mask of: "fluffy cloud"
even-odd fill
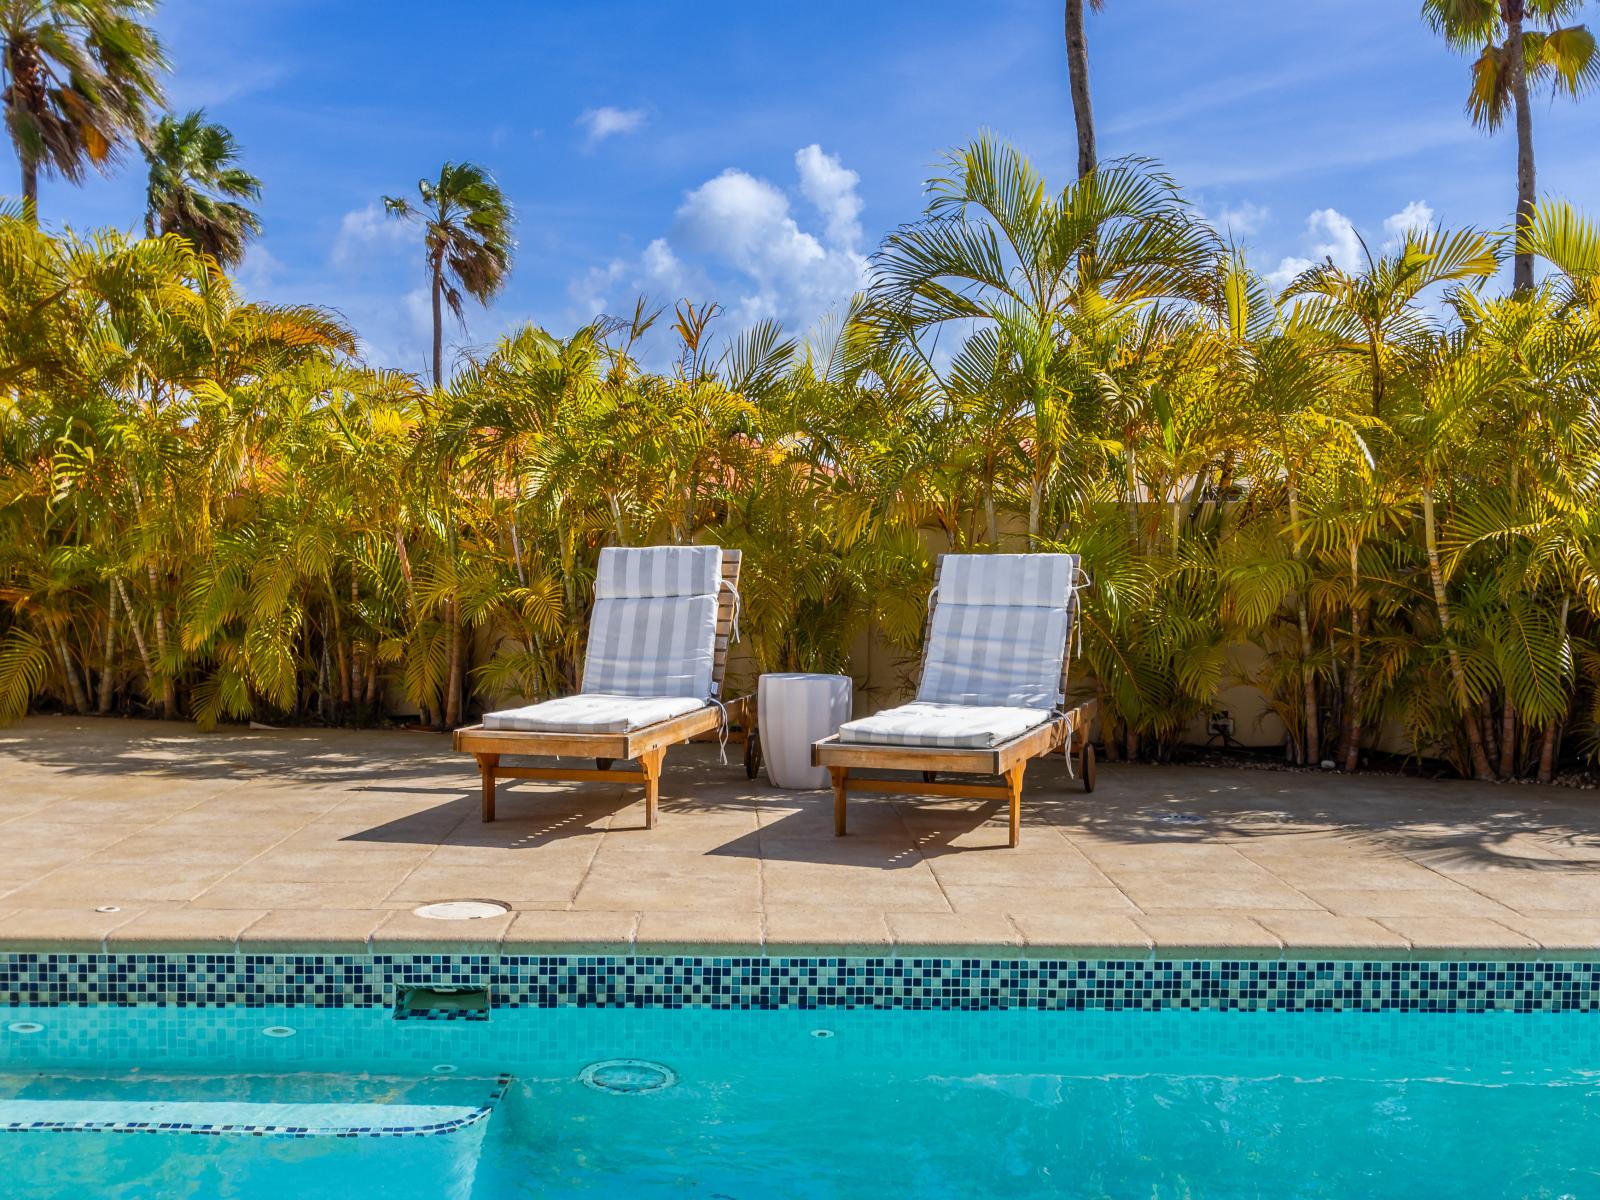
[[[1434,212],[1424,201],[1418,200],[1409,203],[1401,211],[1386,218],[1383,225],[1387,237],[1383,247],[1387,251],[1400,249],[1409,234],[1426,232],[1433,224]]]
[[[392,249],[410,241],[416,234],[415,228],[407,222],[390,217],[379,202],[343,214],[331,255],[333,265],[341,267],[360,266],[375,250]]]
[[[568,289],[585,317],[601,311],[626,282],[632,291],[713,296],[727,304],[732,323],[740,328],[762,318],[777,318],[799,331],[863,286],[867,262],[860,250],[862,202],[857,192],[859,175],[813,144],[795,155],[799,191],[822,221],[819,233],[802,228],[785,190],[736,167],[727,169],[688,192],[677,211],[670,238],[657,238],[635,259],[619,259],[585,274]]]
[[[1270,210],[1264,206],[1246,201],[1238,205],[1223,208],[1215,217],[1215,224],[1225,232],[1235,237],[1247,236],[1261,230],[1270,214]]]
[[[1357,271],[1365,262],[1365,254],[1359,237],[1351,220],[1335,209],[1327,208],[1312,212],[1307,220],[1305,237],[1308,244],[1309,257],[1287,256],[1282,259],[1277,269],[1267,274],[1268,281],[1276,288],[1284,287],[1304,270],[1327,259],[1342,270]]]
[[[852,249],[859,245],[863,234],[859,220],[863,205],[856,189],[861,179],[856,172],[844,167],[838,157],[826,154],[818,144],[813,143],[797,152],[795,158],[802,193],[824,219],[827,242],[837,247]]]
[[[568,290],[580,320],[603,314],[613,296],[645,294],[675,299],[705,288],[704,279],[680,261],[665,238],[656,238],[635,259],[615,259],[603,267],[593,268],[570,284]]]
[[[578,117],[576,124],[586,132],[588,145],[592,146],[611,136],[633,133],[642,127],[647,117],[644,109],[623,109],[611,106],[603,106],[587,110]]]
[[[1273,287],[1281,288],[1310,266],[1329,260],[1340,269],[1353,272],[1363,270],[1367,264],[1367,252],[1351,220],[1333,208],[1316,210],[1308,217],[1305,235],[1307,256],[1285,256],[1276,269],[1266,275]],[[1424,201],[1409,202],[1402,210],[1385,218],[1382,223],[1386,238],[1382,248],[1389,253],[1401,246],[1408,233],[1426,230],[1433,222],[1434,212]]]

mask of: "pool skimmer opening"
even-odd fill
[[[678,1077],[672,1069],[662,1064],[636,1059],[614,1059],[594,1063],[584,1068],[580,1075],[581,1083],[595,1090],[623,1094],[644,1094],[665,1089],[676,1084]]]
[[[502,916],[510,911],[509,905],[493,900],[469,899],[456,899],[423,904],[412,911],[415,916],[426,919],[456,921],[481,919]]]

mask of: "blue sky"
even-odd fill
[[[854,287],[882,232],[919,214],[922,183],[944,151],[989,128],[1022,148],[1057,183],[1074,170],[1075,146],[1062,43],[1060,0],[816,0],[804,5],[638,0],[341,0],[165,0],[157,20],[175,67],[168,89],[172,108],[204,106],[240,138],[247,166],[264,179],[263,235],[240,272],[244,288],[261,299],[328,304],[352,320],[376,363],[420,370],[429,338],[417,231],[382,218],[380,196],[407,192],[446,159],[479,161],[496,174],[518,210],[518,254],[510,284],[489,311],[469,308],[467,330],[446,329],[453,345],[480,345],[525,320],[564,334],[598,311],[629,312],[636,294],[722,302],[728,331],[754,316],[775,315],[800,332]],[[1103,157],[1137,153],[1161,160],[1205,214],[1230,229],[1264,271],[1290,271],[1298,260],[1355,255],[1354,229],[1376,246],[1415,220],[1499,228],[1509,223],[1514,147],[1508,134],[1486,137],[1463,114],[1468,67],[1425,28],[1410,0],[1112,0],[1089,20],[1092,87]],[[1600,211],[1600,96],[1583,106],[1540,99],[1534,115],[1541,190]],[[45,179],[40,210],[49,224],[136,226],[143,202],[139,167],[132,163],[80,187]],[[14,163],[0,177],[0,191],[17,189]]]

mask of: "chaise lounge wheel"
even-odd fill
[[[1093,792],[1096,784],[1096,754],[1093,744],[1085,743],[1079,757],[1080,775],[1085,793]]]
[[[753,781],[757,778],[761,764],[761,751],[759,734],[758,730],[750,730],[746,733],[744,747],[744,765],[747,779]]]

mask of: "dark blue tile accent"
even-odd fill
[[[0,954],[0,1005],[247,1006],[371,1007],[392,1005],[400,988],[421,985],[487,988],[494,1006],[553,1007],[991,1009],[1180,1009],[1306,1011],[1566,1012],[1600,1010],[1600,963],[1256,960],[1043,960],[899,958],[638,957],[426,955]]]

